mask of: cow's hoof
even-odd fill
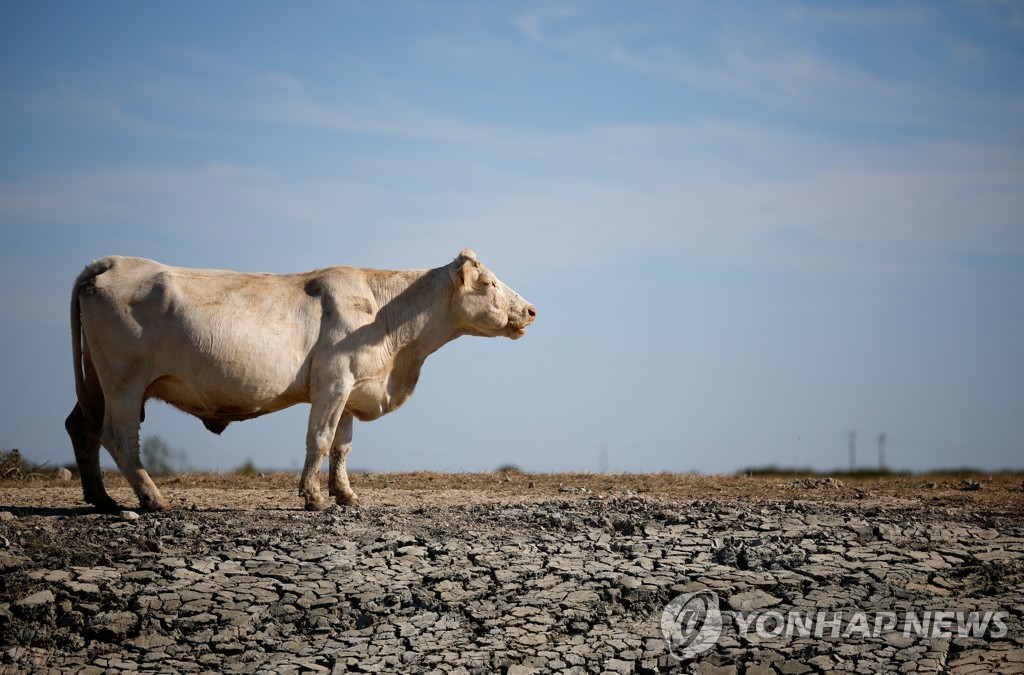
[[[359,501],[357,497],[353,492],[348,494],[338,494],[335,498],[337,505],[342,506],[359,507]]]
[[[325,510],[328,506],[328,502],[321,498],[314,500],[306,500],[304,508],[308,511],[321,511]]]
[[[140,500],[140,510],[146,512],[156,512],[166,510],[170,508],[170,504],[166,500],[159,498],[147,497]]]
[[[100,497],[85,500],[95,506],[98,513],[109,514],[118,514],[123,510],[117,502],[107,495]]]

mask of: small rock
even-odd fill
[[[698,673],[701,675],[735,675],[739,671],[735,665],[729,665],[717,666],[707,662],[697,663],[695,670],[693,672]]]
[[[730,607],[735,610],[747,613],[752,611],[774,606],[779,604],[781,600],[765,592],[758,589],[754,589],[749,591],[733,594],[728,600]]]
[[[109,612],[95,616],[90,623],[90,628],[103,638],[110,639],[116,639],[121,638],[133,632],[138,624],[138,617],[134,614],[130,612]]]
[[[595,603],[600,601],[600,595],[594,591],[587,589],[582,589],[580,590],[572,591],[565,597],[564,602],[565,605],[579,605],[589,603]]]
[[[809,477],[792,481],[789,485],[790,489],[797,489],[801,488],[810,489],[840,489],[845,487],[845,483],[829,476],[817,478]]]
[[[49,590],[43,590],[32,594],[16,602],[16,606],[27,608],[33,608],[54,603],[54,594]]]
[[[67,482],[72,480],[73,476],[72,472],[68,469],[64,467],[59,467],[52,472],[51,477],[54,480],[62,482]]]
[[[507,671],[507,675],[534,675],[535,669],[522,665],[510,665]]]
[[[139,519],[139,514],[133,511],[124,510],[120,512],[120,519],[123,521],[135,521]]]
[[[227,654],[237,654],[243,652],[245,649],[244,645],[238,642],[228,642],[224,643],[221,643],[214,645],[214,650]]]
[[[427,551],[426,547],[411,545],[399,547],[396,551],[398,555],[403,556],[424,557],[427,555]]]
[[[152,632],[141,635],[128,643],[138,650],[148,651],[169,646],[176,644],[176,640],[170,637]]]
[[[796,661],[786,661],[778,666],[778,670],[784,675],[800,675],[804,673],[808,673],[813,670],[810,666]]]
[[[878,538],[886,541],[895,542],[902,538],[902,529],[897,525],[890,523],[877,523],[873,529],[874,533]]]
[[[94,597],[100,595],[100,589],[98,585],[94,583],[72,581],[68,581],[66,585],[73,594]]]
[[[14,520],[18,517],[10,511],[0,511],[0,522]]]
[[[604,665],[604,670],[624,675],[628,675],[634,672],[635,668],[633,662],[620,659],[608,659]]]

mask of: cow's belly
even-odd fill
[[[175,327],[160,334],[158,345],[148,345],[144,353],[153,370],[154,380],[146,392],[148,396],[161,399],[198,416],[229,417],[236,414],[239,419],[277,410],[308,399],[305,374],[309,350],[300,331],[283,320],[272,321],[265,325],[253,324],[251,316],[234,317],[234,322],[227,321],[229,314],[198,311],[181,318]]]
[[[254,365],[250,367],[239,367],[212,370],[208,368],[200,374],[184,372],[171,372],[156,379],[147,389],[146,397],[162,400],[205,420],[214,419],[226,422],[248,419],[279,410],[301,402],[308,401],[308,396],[295,373],[282,370],[276,373],[274,367]]]

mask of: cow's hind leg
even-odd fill
[[[331,395],[313,397],[307,434],[307,445],[305,461],[299,487],[299,495],[305,499],[305,510],[324,510],[329,504],[322,496],[319,481],[320,468],[324,459],[333,445],[347,396]]]
[[[121,507],[108,495],[103,484],[99,458],[100,448],[100,424],[86,415],[79,403],[74,408],[65,421],[65,427],[71,439],[73,446],[82,484],[84,500],[104,512],[117,512]]]
[[[336,504],[358,506],[358,500],[350,485],[346,467],[347,457],[351,449],[353,425],[353,416],[349,413],[343,413],[331,448],[330,456],[329,494],[335,497]]]
[[[168,508],[170,504],[165,500],[141,463],[139,436],[140,432],[143,388],[137,390],[122,392],[119,397],[108,397],[101,441],[114,458],[122,474],[133,489],[139,500],[141,509],[147,511],[156,511]]]

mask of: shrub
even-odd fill
[[[8,451],[0,451],[0,479],[25,480],[28,476],[31,470],[27,463],[25,462],[18,449],[12,449]]]

